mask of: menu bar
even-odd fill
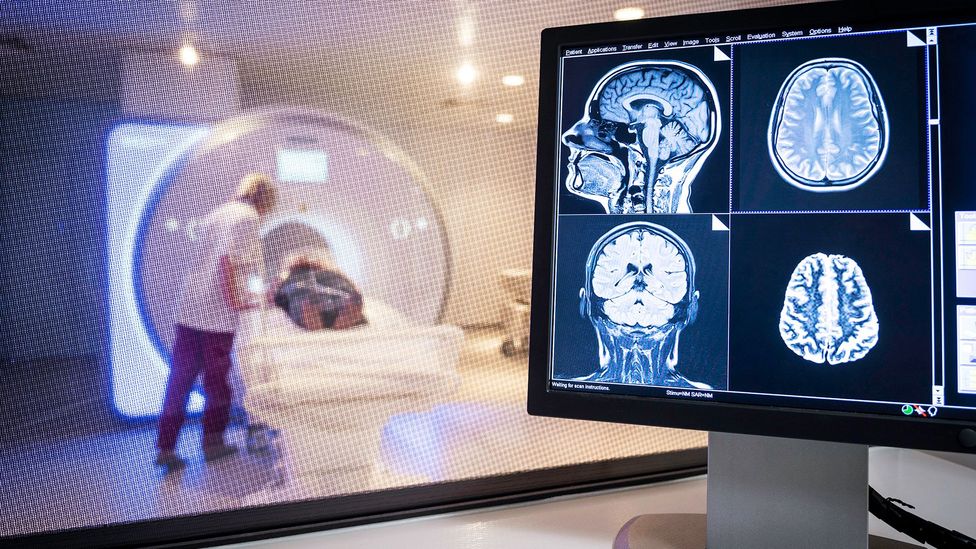
[[[629,42],[594,46],[580,47],[576,46],[563,48],[562,55],[567,57],[654,50],[703,46],[712,46],[785,39],[847,34],[857,32],[866,32],[847,25],[832,27],[822,27],[802,29],[787,29],[776,31],[740,33],[680,38],[671,38],[648,41],[633,41]]]

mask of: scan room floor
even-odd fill
[[[425,411],[391,418],[385,427],[382,448],[373,471],[359,480],[357,491],[477,477],[699,447],[707,442],[704,433],[529,417],[525,413],[526,357],[505,357],[499,351],[502,335],[497,329],[468,330],[458,369],[463,380],[457,392]],[[254,495],[274,480],[269,459],[244,454],[206,467],[198,450],[198,427],[191,423],[182,436],[179,450],[190,462],[183,474],[164,476],[152,465],[155,429],[152,425],[83,437],[41,442],[19,448],[0,450],[0,478],[6,480],[0,494],[0,533],[7,535],[151,519],[237,508],[250,504]],[[242,446],[243,432],[234,427],[228,437]],[[318,497],[337,495],[324,486],[313,494]],[[434,424],[438,429],[417,429]],[[574,444],[558,443],[570,439]]]

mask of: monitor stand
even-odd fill
[[[704,549],[707,540],[709,549],[737,548],[818,549],[826,547],[861,548],[914,548],[919,546],[873,536],[868,536],[868,446],[748,435],[709,433],[707,496],[707,527],[704,515],[686,514],[641,515],[624,524],[614,543],[614,549]]]

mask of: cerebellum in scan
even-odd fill
[[[783,83],[772,110],[768,134],[768,144],[771,161],[779,174],[791,185],[809,192],[833,192],[850,190],[865,183],[883,164],[888,148],[888,117],[882,97],[874,78],[863,66],[853,60],[840,58],[822,58],[809,61],[796,68]]]
[[[870,289],[859,265],[853,259],[840,255],[817,253],[805,258],[796,266],[788,283],[779,324],[781,338],[790,350],[809,362],[836,365],[857,361],[865,357],[878,342],[879,325]]]

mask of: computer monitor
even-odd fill
[[[969,2],[859,4],[840,2],[546,29],[542,35],[535,238],[528,407],[530,414],[710,430],[709,516],[724,496],[742,496],[743,485],[724,491],[721,486],[748,478],[742,462],[764,463],[756,479],[806,478],[806,493],[829,484],[828,499],[840,499],[837,470],[862,470],[839,485],[852,487],[855,537],[866,534],[866,446],[877,445],[976,453],[976,145],[976,6]],[[710,519],[709,546],[753,546]],[[835,460],[821,478],[813,470],[824,460]],[[776,477],[772,455],[787,474]]]

